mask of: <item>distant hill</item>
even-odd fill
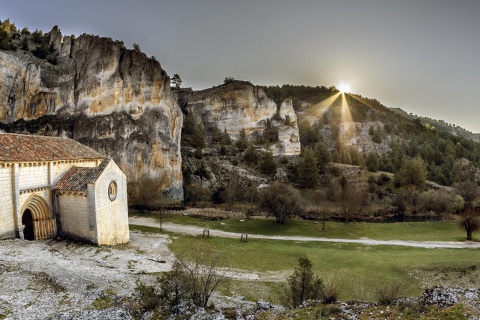
[[[300,85],[285,85],[281,86],[264,86],[265,93],[278,104],[290,98],[298,116],[300,139],[303,148],[312,147],[319,143],[324,143],[331,153],[333,162],[364,166],[368,159],[378,159],[378,170],[396,173],[407,159],[421,157],[428,172],[428,179],[439,184],[449,186],[457,182],[480,177],[480,135],[472,133],[460,127],[450,125],[443,121],[430,119],[409,114],[402,110],[389,108],[377,100],[350,93],[341,94],[334,86],[328,87],[322,86],[312,87]]]
[[[439,130],[449,132],[454,135],[462,136],[462,137],[476,141],[480,141],[480,133],[473,133],[459,126],[452,124],[444,122],[446,121],[433,119],[426,117],[418,116],[411,113],[407,113],[407,112],[399,108],[389,108],[394,112],[408,119],[420,119],[424,123],[428,123],[435,127]]]

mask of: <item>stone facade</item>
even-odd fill
[[[127,190],[126,176],[111,159],[106,159],[101,155],[71,139],[7,134],[0,134],[0,239],[16,237],[30,240],[47,239],[60,235],[100,245],[110,245],[129,242],[128,221]],[[114,199],[109,198],[109,185],[115,182],[116,190]]]
[[[59,233],[65,236],[101,245],[111,245],[125,243],[129,242],[128,215],[127,190],[126,176],[114,162],[113,160],[104,160],[100,166],[101,172],[95,179],[86,184],[86,188],[82,192],[76,188],[72,188],[59,186],[60,182],[55,185],[55,192],[57,199],[57,207],[59,214]],[[109,193],[112,182],[115,186],[116,190],[114,196]],[[86,176],[90,173],[87,171]]]

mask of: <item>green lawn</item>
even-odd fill
[[[202,218],[195,218],[178,214],[165,214],[164,221],[181,224],[198,226],[207,229],[215,229],[234,232],[253,234],[320,237],[331,238],[341,238],[352,239],[367,238],[381,240],[405,240],[428,241],[464,241],[466,236],[465,232],[454,223],[450,221],[438,222],[413,222],[391,223],[350,223],[346,224],[341,222],[326,222],[326,230],[322,230],[322,223],[318,222],[294,219],[288,220],[285,225],[277,225],[273,218],[258,218],[242,221],[239,219],[207,220]],[[132,215],[144,216],[158,218],[158,214],[148,213],[143,214],[137,213],[132,213]]]
[[[195,247],[199,241],[204,241],[224,254],[225,266],[270,276],[265,280],[249,282],[240,280],[231,280],[221,289],[222,293],[232,295],[238,294],[252,300],[263,298],[276,302],[281,291],[281,283],[293,270],[300,256],[307,255],[312,261],[316,272],[324,279],[336,279],[339,289],[341,299],[349,299],[376,300],[376,293],[379,287],[386,284],[401,283],[401,295],[418,296],[428,287],[443,285],[469,287],[478,287],[480,283],[480,255],[476,249],[429,249],[395,246],[372,246],[352,244],[262,240],[253,238],[247,243],[242,243],[238,240],[214,237],[203,240],[192,236],[172,237],[170,249],[177,254],[186,255],[196,252]],[[465,239],[464,231],[452,222],[363,223],[351,223],[327,222],[325,231],[321,231],[321,222],[298,220],[289,220],[286,225],[277,225],[272,218],[259,218],[243,221],[239,219],[209,220],[176,214],[167,214],[163,221],[198,226],[205,228],[253,234],[303,236],[358,239],[363,237],[381,240],[460,241]],[[146,232],[158,232],[157,228],[131,226],[131,228]],[[158,218],[158,214],[146,213],[141,215]]]
[[[264,294],[271,295],[279,291],[278,281],[283,279],[292,272],[300,256],[307,255],[312,261],[316,272],[325,279],[335,278],[338,284],[341,299],[352,299],[375,300],[377,290],[382,284],[401,283],[402,295],[420,295],[426,287],[443,284],[452,285],[462,284],[476,286],[480,283],[478,267],[480,267],[480,256],[476,249],[427,249],[393,246],[374,246],[328,243],[283,242],[268,240],[252,240],[247,243],[242,243],[235,239],[211,238],[204,240],[193,237],[185,236],[173,238],[170,247],[173,252],[187,255],[193,252],[199,241],[205,241],[224,255],[225,266],[252,272],[276,272],[278,279],[272,279],[274,283],[266,284],[257,281],[253,286],[254,290],[249,290],[251,282],[244,285],[229,285],[226,289],[229,293],[243,295],[251,299],[268,298]]]

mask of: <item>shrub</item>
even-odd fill
[[[160,297],[156,292],[154,287],[152,286],[147,286],[143,284],[140,280],[137,284],[137,286],[136,290],[139,296],[141,305],[142,305],[142,309],[147,311],[150,310],[156,309],[160,304]]]
[[[378,303],[382,304],[383,305],[392,305],[394,302],[399,296],[401,287],[399,283],[395,282],[395,283],[386,284],[379,288],[377,292],[377,297]]]
[[[334,303],[337,301],[338,293],[338,288],[337,284],[336,279],[337,278],[333,277],[326,286],[324,291],[323,298],[323,302],[329,304]]]

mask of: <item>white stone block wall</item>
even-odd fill
[[[63,194],[58,197],[58,208],[59,232],[61,235],[75,239],[91,242],[93,242],[94,230],[91,230],[89,226],[89,210],[87,198],[83,195]]]
[[[125,243],[129,242],[128,210],[127,185],[126,176],[112,160],[110,162],[95,183],[95,205],[97,214],[96,217],[97,239],[99,245],[112,245]],[[117,195],[115,200],[111,201],[108,194],[108,188],[111,181],[115,181],[117,186]]]
[[[19,166],[19,186],[20,190],[42,187],[47,186],[49,182],[48,179],[48,164],[36,165],[22,165],[23,166]]]
[[[14,211],[12,189],[13,191],[12,182],[12,175],[13,167],[0,167],[0,239],[10,238],[14,238],[16,236],[15,229]]]

